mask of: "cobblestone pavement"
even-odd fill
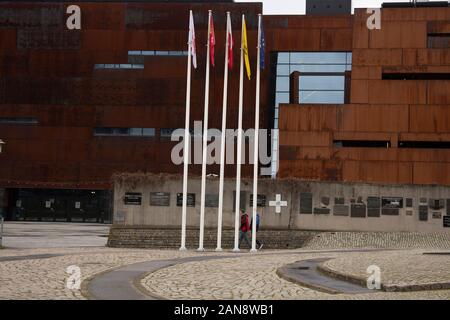
[[[381,284],[388,286],[396,286],[400,287],[409,286],[430,286],[442,284],[446,284],[450,285],[450,253],[447,255],[423,255],[423,251],[419,250],[412,251],[380,252],[365,253],[358,255],[349,255],[324,262],[324,266],[336,273],[362,279],[368,276],[366,272],[368,266],[374,265],[379,267],[381,272]]]
[[[380,292],[364,294],[340,294],[336,295],[324,293],[303,287],[282,279],[276,275],[276,268],[300,260],[324,257],[337,258],[341,261],[351,258],[351,261],[358,261],[359,257],[365,257],[359,265],[361,269],[368,261],[371,265],[374,260],[370,256],[383,257],[381,261],[401,260],[406,256],[410,256],[403,264],[399,262],[392,266],[400,269],[391,273],[393,280],[395,274],[406,274],[402,279],[409,277],[413,282],[417,271],[424,272],[419,267],[410,269],[410,266],[418,256],[419,250],[412,253],[401,251],[389,252],[384,259],[385,252],[373,253],[336,253],[301,253],[291,254],[284,251],[274,255],[259,255],[202,262],[194,262],[162,269],[146,276],[141,282],[144,288],[158,295],[172,299],[450,299],[450,290],[419,291],[413,292]],[[448,276],[450,272],[444,263],[439,272],[433,273],[430,277],[434,280],[433,274],[440,279]],[[433,257],[430,263],[437,262]]]
[[[85,299],[79,290],[73,290],[67,289],[66,285],[69,275],[66,271],[68,266],[75,265],[80,267],[83,281],[96,274],[124,265],[145,261],[177,258],[198,255],[196,252],[185,252],[162,250],[145,250],[101,248],[47,248],[49,249],[18,250],[6,249],[0,250],[0,256],[5,257],[26,256],[40,254],[62,254],[63,256],[41,259],[34,259],[15,261],[0,261],[0,299]]]

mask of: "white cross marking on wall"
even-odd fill
[[[281,213],[281,207],[286,207],[287,205],[287,201],[281,201],[281,194],[277,194],[276,197],[275,201],[269,201],[269,206],[273,207],[277,207],[275,208],[276,213]]]

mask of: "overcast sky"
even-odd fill
[[[235,0],[235,2],[263,2],[263,14],[305,14],[305,0]],[[358,0],[353,0],[353,8],[376,8],[381,7],[382,2],[409,2],[409,0]]]

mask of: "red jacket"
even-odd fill
[[[250,229],[249,225],[248,216],[247,214],[243,214],[241,217],[241,223],[240,230],[243,232],[248,232]]]

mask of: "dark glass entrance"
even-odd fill
[[[25,221],[71,222],[110,223],[112,202],[111,196],[112,192],[108,190],[84,190],[62,189],[8,189],[9,198],[6,216],[6,220]]]

